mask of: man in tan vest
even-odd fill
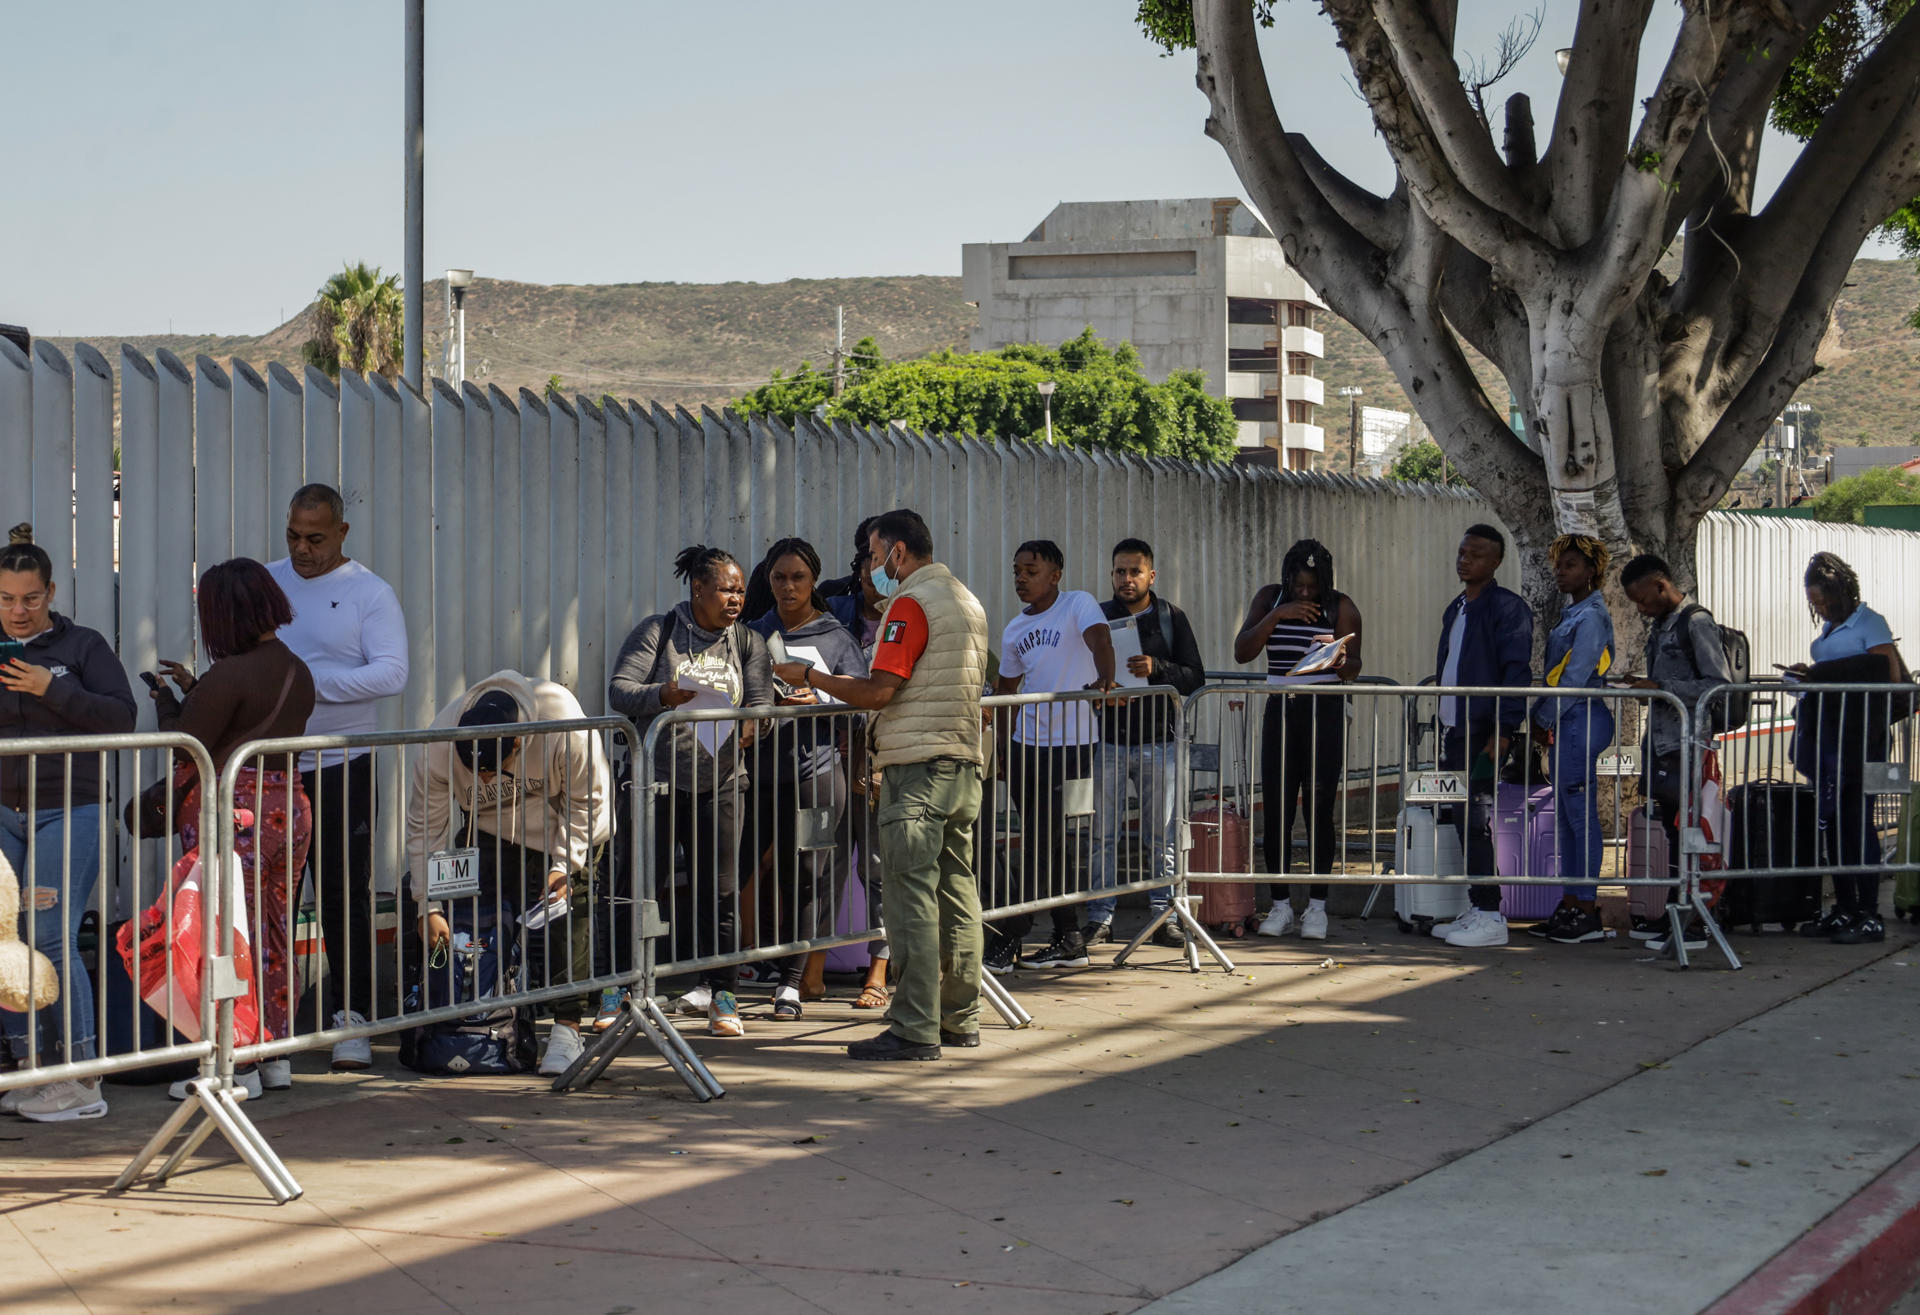
[[[932,560],[932,537],[923,519],[908,509],[877,517],[869,534],[873,585],[887,603],[868,677],[834,676],[795,662],[775,667],[788,684],[804,684],[876,714],[870,728],[875,764],[883,777],[877,803],[887,936],[897,982],[888,1032],[848,1046],[849,1057],[864,1060],[939,1060],[943,1045],[978,1046],[979,990],[983,936],[973,864],[973,830],[980,810],[983,767],[981,701],[987,679],[988,629],[982,605],[944,566]]]

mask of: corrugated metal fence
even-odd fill
[[[283,554],[284,506],[299,483],[324,480],[343,489],[353,528],[347,549],[396,587],[409,621],[414,675],[385,724],[419,728],[466,683],[507,666],[572,685],[589,714],[602,710],[608,663],[632,624],[680,597],[671,558],[689,542],[721,544],[750,564],[774,538],[796,532],[816,544],[831,570],[848,559],[854,527],[865,514],[910,504],[929,520],[939,553],[979,595],[996,624],[1013,614],[1010,555],[1025,538],[1053,538],[1068,556],[1066,584],[1105,596],[1109,548],[1123,536],[1145,537],[1156,549],[1162,592],[1190,612],[1209,667],[1231,666],[1230,641],[1253,589],[1274,577],[1285,549],[1301,536],[1322,539],[1336,556],[1338,584],[1364,608],[1368,672],[1412,680],[1429,673],[1437,614],[1454,591],[1453,546],[1462,528],[1490,512],[1471,492],[1132,457],[1023,443],[996,443],[804,420],[798,424],[504,392],[435,380],[426,398],[382,378],[269,369],[119,351],[119,577],[114,570],[115,371],[105,355],[82,343],[70,360],[43,342],[27,357],[0,340],[0,527],[29,519],[57,562],[60,609],[113,638],[130,673],[195,652],[192,594],[197,566],[242,553],[265,560]],[[1788,520],[1716,514],[1702,531],[1702,600],[1753,637],[1757,667],[1803,659],[1810,630],[1797,581],[1808,554],[1824,546],[1855,563],[1869,598],[1903,634],[1920,635],[1920,596],[1911,588],[1920,535]]]

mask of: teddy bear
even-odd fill
[[[47,1007],[59,999],[60,988],[54,965],[43,953],[19,941],[20,887],[18,877],[4,853],[0,853],[0,1009],[23,1013]]]

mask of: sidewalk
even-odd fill
[[[876,1025],[835,1002],[786,1027],[752,1017],[745,1041],[696,1041],[730,1096],[695,1105],[662,1064],[635,1051],[593,1092],[554,1097],[533,1079],[415,1080],[380,1049],[374,1074],[325,1075],[322,1055],[301,1056],[296,1092],[265,1099],[256,1115],[307,1193],[277,1209],[224,1152],[165,1188],[109,1198],[101,1190],[167,1109],[158,1089],[111,1088],[112,1116],[88,1125],[0,1125],[0,1259],[10,1311],[637,1311],[680,1299],[774,1313],[946,1310],[1132,1312],[1174,1291],[1187,1303],[1260,1264],[1293,1235],[1313,1239],[1324,1270],[1407,1279],[1431,1245],[1479,1254],[1534,1292],[1555,1281],[1509,1241],[1513,1222],[1460,1224],[1463,1201],[1443,1198],[1438,1234],[1351,1247],[1318,1245],[1321,1233],[1475,1164],[1577,1131],[1585,1141],[1509,1206],[1591,1208],[1610,1291],[1632,1269],[1693,1266],[1767,1184],[1784,1227],[1796,1196],[1829,1210],[1898,1137],[1834,1102],[1850,1090],[1873,1095],[1890,1120],[1910,1119],[1914,1094],[1874,1076],[1909,1017],[1913,988],[1864,1033],[1851,1014],[1906,980],[1915,946],[1905,927],[1881,948],[1740,937],[1749,970],[1672,972],[1628,940],[1561,948],[1519,934],[1507,950],[1463,952],[1383,926],[1337,919],[1332,942],[1237,941],[1240,974],[1190,973],[1160,950],[1135,969],[1019,974],[1010,981],[1041,1025],[1024,1033],[989,1026],[984,1047],[933,1065],[854,1066],[837,1049]],[[1621,1172],[1654,1208],[1711,1199],[1700,1233],[1633,1256],[1606,1240],[1645,1223],[1590,1196]],[[1679,1134],[1708,1138],[1733,1095],[1767,1116],[1730,1185]],[[1873,962],[1882,964],[1781,1013],[1827,1028],[1828,1010],[1848,1014],[1845,1037],[1811,1057],[1756,1018]],[[1347,1290],[1289,1284],[1245,1304],[1185,1309],[1381,1310]],[[1814,1124],[1858,1127],[1855,1166],[1834,1170]],[[1561,1114],[1584,1100],[1620,1101],[1630,1092],[1638,1117]]]

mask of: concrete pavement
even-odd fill
[[[1041,1025],[1024,1033],[990,1027],[984,1046],[934,1065],[854,1066],[837,1049],[875,1026],[840,1002],[812,1007],[799,1025],[752,1018],[745,1041],[696,1041],[731,1095],[697,1106],[660,1063],[634,1053],[591,1093],[554,1097],[531,1079],[422,1080],[397,1069],[383,1047],[374,1074],[322,1074],[323,1055],[301,1056],[297,1090],[262,1101],[259,1122],[307,1190],[301,1201],[273,1208],[229,1157],[209,1158],[167,1187],[111,1199],[100,1189],[166,1111],[158,1091],[112,1087],[113,1115],[91,1125],[0,1125],[0,1260],[9,1311],[634,1311],[680,1300],[772,1311],[954,1310],[1132,1311],[1178,1292],[1290,1235],[1317,1237],[1378,1194],[1421,1189],[1476,1152],[1539,1139],[1542,1120],[1579,1141],[1541,1197],[1613,1190],[1630,1170],[1621,1201],[1592,1203],[1610,1231],[1634,1226],[1634,1209],[1710,1198],[1720,1215],[1697,1238],[1670,1224],[1665,1249],[1612,1260],[1612,1271],[1692,1260],[1761,1184],[1832,1203],[1891,1151],[1898,1130],[1849,1116],[1856,1164],[1837,1169],[1808,1123],[1841,1120],[1831,1090],[1912,1093],[1877,1074],[1889,1021],[1856,1024],[1846,1006],[1878,998],[1857,982],[1898,984],[1914,949],[1906,928],[1883,948],[1742,937],[1748,971],[1669,971],[1628,940],[1565,948],[1520,936],[1505,950],[1468,952],[1341,919],[1330,942],[1236,942],[1242,972],[1189,974],[1162,951],[1132,969],[1020,974],[1012,982]],[[1751,1137],[1749,1177],[1709,1177],[1686,1147],[1713,1133],[1732,1094],[1772,1120]],[[1806,1002],[1808,1020],[1848,1024],[1822,1056],[1748,1030],[1757,1017],[1880,960],[1879,967]],[[1409,1239],[1395,1235],[1362,1250],[1315,1245],[1328,1266],[1406,1274]],[[1620,1127],[1624,1106],[1561,1126],[1569,1107],[1652,1078],[1648,1116]],[[1353,1291],[1317,1288],[1317,1312],[1371,1309]],[[1489,1219],[1476,1240],[1504,1268],[1517,1256]],[[1727,1049],[1694,1061],[1694,1046],[1725,1033]],[[1216,1309],[1287,1309],[1262,1288],[1256,1305]],[[1434,1203],[1457,1220],[1472,1198]]]

